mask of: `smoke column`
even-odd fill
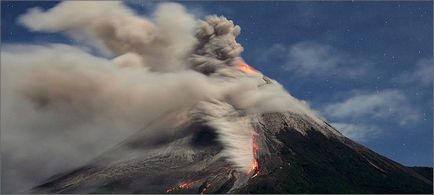
[[[243,47],[235,41],[241,29],[225,17],[209,16],[202,20],[197,19],[182,6],[174,3],[161,3],[150,17],[139,16],[120,2],[106,1],[101,2],[67,1],[47,10],[33,8],[19,18],[18,22],[33,32],[61,33],[77,41],[77,46],[49,43],[37,45],[23,44],[7,44],[2,46],[1,57],[1,115],[2,189],[4,193],[25,191],[53,175],[82,165],[135,132],[168,112],[180,117],[171,117],[158,127],[143,130],[147,138],[142,141],[149,142],[156,138],[173,135],[176,125],[194,118],[214,128],[224,148],[222,152],[233,165],[243,171],[250,169],[253,158],[251,129],[249,115],[270,112],[288,111],[310,116],[320,123],[321,121],[307,105],[291,96],[281,85],[247,66],[241,57]],[[92,55],[94,50],[100,55]]]

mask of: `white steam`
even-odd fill
[[[193,114],[197,119],[218,130],[217,133],[219,142],[225,146],[223,150],[223,155],[229,159],[236,167],[247,173],[251,167],[253,160],[253,141],[252,134],[253,128],[250,123],[250,119],[246,116],[242,116],[232,105],[212,98],[211,100],[200,102],[194,110]]]

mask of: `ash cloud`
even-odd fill
[[[40,46],[25,46],[18,48],[22,52],[11,51],[7,48],[3,50],[1,55],[2,65],[2,102],[1,113],[2,121],[1,125],[2,135],[2,187],[6,191],[10,185],[23,184],[26,181],[11,179],[15,177],[31,178],[37,181],[52,175],[60,169],[65,170],[86,162],[126,137],[130,135],[166,112],[173,110],[181,112],[207,96],[218,96],[218,88],[213,86],[205,76],[192,71],[187,71],[180,73],[151,73],[138,69],[120,69],[109,60],[93,57],[76,48],[62,45]],[[157,132],[147,131],[149,138],[172,133],[161,131],[169,128],[162,128]],[[28,188],[37,183],[24,185]],[[24,189],[21,185],[14,189]],[[166,121],[170,124],[177,121]]]
[[[3,192],[8,193],[28,189],[57,173],[82,165],[141,129],[146,136],[144,142],[174,134],[172,127],[196,117],[216,129],[219,140],[225,148],[222,153],[240,170],[247,170],[253,160],[251,135],[248,114],[288,111],[310,116],[320,124],[321,120],[305,103],[294,98],[276,82],[263,76],[260,72],[245,73],[237,66],[244,61],[240,56],[244,48],[236,42],[236,37],[240,32],[240,27],[223,17],[209,16],[202,21],[189,14],[181,5],[173,3],[160,4],[152,16],[147,18],[138,15],[120,2],[94,2],[66,1],[46,11],[34,7],[19,18],[19,22],[34,32],[62,33],[76,40],[82,45],[94,47],[108,55],[104,57],[98,57],[89,53],[85,48],[60,44],[24,45],[11,44],[2,46],[1,59],[2,88],[1,99],[2,184]],[[142,128],[169,112],[175,116],[153,128]]]
[[[197,70],[206,74],[215,73],[216,71],[229,66],[233,66],[240,62],[240,56],[243,50],[242,46],[236,42],[236,36],[238,36],[240,32],[240,27],[233,24],[233,22],[223,17],[213,16],[208,16],[205,21],[200,21],[196,32],[196,36],[199,41],[191,58],[193,69]]]
[[[33,8],[19,18],[19,22],[30,30],[34,31],[55,33],[61,32],[74,39],[86,43],[114,56],[120,56],[127,53],[134,53],[140,55],[144,63],[143,65],[157,71],[166,71],[179,70],[185,68],[186,63],[182,61],[191,53],[196,40],[193,33],[196,23],[196,19],[191,15],[187,13],[185,8],[178,4],[172,3],[165,3],[157,7],[151,19],[138,16],[131,10],[120,2],[112,1],[99,2],[95,1],[65,1],[46,11],[44,11],[39,8]]]

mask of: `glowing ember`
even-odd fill
[[[252,67],[245,63],[241,63],[240,62],[239,67],[243,72],[248,73],[257,73],[257,71]]]
[[[175,190],[185,189],[189,189],[196,183],[200,181],[201,180],[198,180],[190,182],[182,183],[179,185],[173,188],[171,188],[167,190],[166,189],[166,193],[169,193]]]
[[[257,154],[259,150],[259,146],[258,146],[256,138],[257,134],[252,130],[251,129],[252,134],[253,146],[253,159],[252,166],[248,173],[250,175],[252,175],[252,178],[256,177],[259,173],[259,163],[257,159]]]

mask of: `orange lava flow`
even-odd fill
[[[252,67],[245,63],[241,63],[240,62],[239,67],[243,72],[248,73],[257,73],[257,71]]]
[[[252,178],[256,177],[259,173],[259,163],[257,159],[257,154],[259,150],[259,147],[257,143],[256,136],[253,130],[252,131],[253,149],[253,161],[250,169],[248,173],[250,175],[252,175]]]
[[[188,189],[192,187],[193,185],[194,184],[200,181],[198,180],[195,181],[182,183],[179,185],[173,188],[171,188],[167,190],[166,189],[166,193],[169,193],[175,190],[182,189]]]

